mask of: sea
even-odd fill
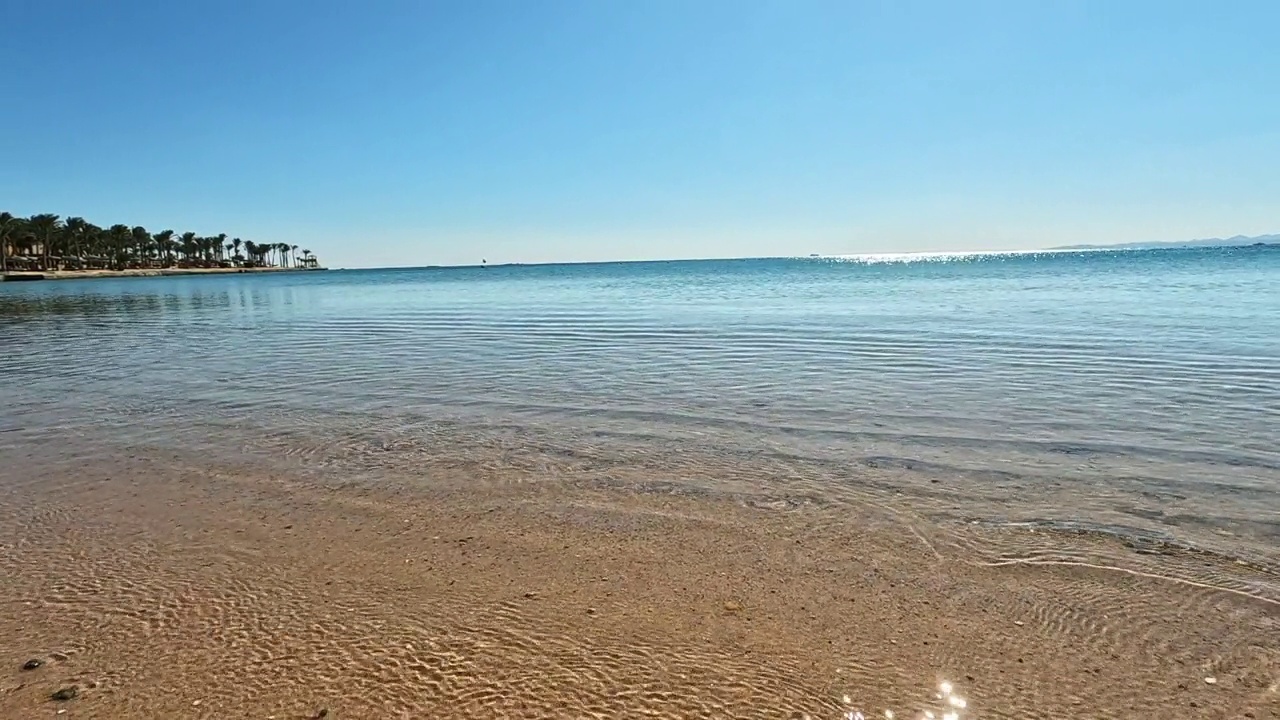
[[[906,508],[929,522],[1083,532],[1213,551],[1274,572],[1280,565],[1280,246],[938,254],[368,270],[0,283],[0,461],[23,447],[54,455],[79,454],[88,467],[98,453],[172,450],[357,482],[428,482],[441,467],[488,469],[520,478],[648,477],[650,490],[767,498],[785,505],[867,502]]]

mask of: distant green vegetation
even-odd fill
[[[79,217],[62,218],[54,213],[17,217],[8,212],[0,212],[0,272],[23,270],[39,271],[104,269],[254,267],[310,267],[317,263],[310,250],[299,250],[298,246],[281,243],[257,243],[236,238],[228,239],[227,235],[201,236],[191,232],[178,233],[167,229],[154,234],[141,226],[112,225],[108,228],[99,227]]]

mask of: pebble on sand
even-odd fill
[[[54,701],[61,702],[72,700],[78,696],[79,690],[77,686],[72,685],[58,690],[51,694],[50,698]]]
[[[25,662],[22,667],[22,670],[29,671],[37,669],[43,666],[44,662],[39,659],[34,658]]]
[[[1204,677],[1204,683],[1212,685],[1217,684],[1217,679],[1214,677]]]

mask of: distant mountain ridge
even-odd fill
[[[1217,238],[1172,242],[1141,242],[1103,245],[1093,244],[1085,244],[1053,247],[1056,250],[1113,249],[1143,249],[1193,247],[1228,247],[1245,246],[1257,244],[1280,244],[1280,234],[1270,234],[1251,237],[1239,235],[1228,238]]]

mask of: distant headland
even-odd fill
[[[7,280],[27,280],[230,273],[322,269],[312,251],[283,243],[258,243],[224,235],[202,236],[192,232],[179,233],[167,229],[154,234],[141,226],[118,224],[103,228],[78,217],[62,218],[54,213],[21,217],[0,211],[0,278]]]
[[[1267,234],[1269,235],[1251,236],[1238,235],[1227,238],[1215,238],[1173,242],[1141,242],[1118,244],[1099,245],[1095,244],[1085,244],[1054,247],[1053,250],[1134,249],[1151,249],[1197,247],[1238,247],[1256,245],[1265,245],[1280,244],[1280,234]]]

